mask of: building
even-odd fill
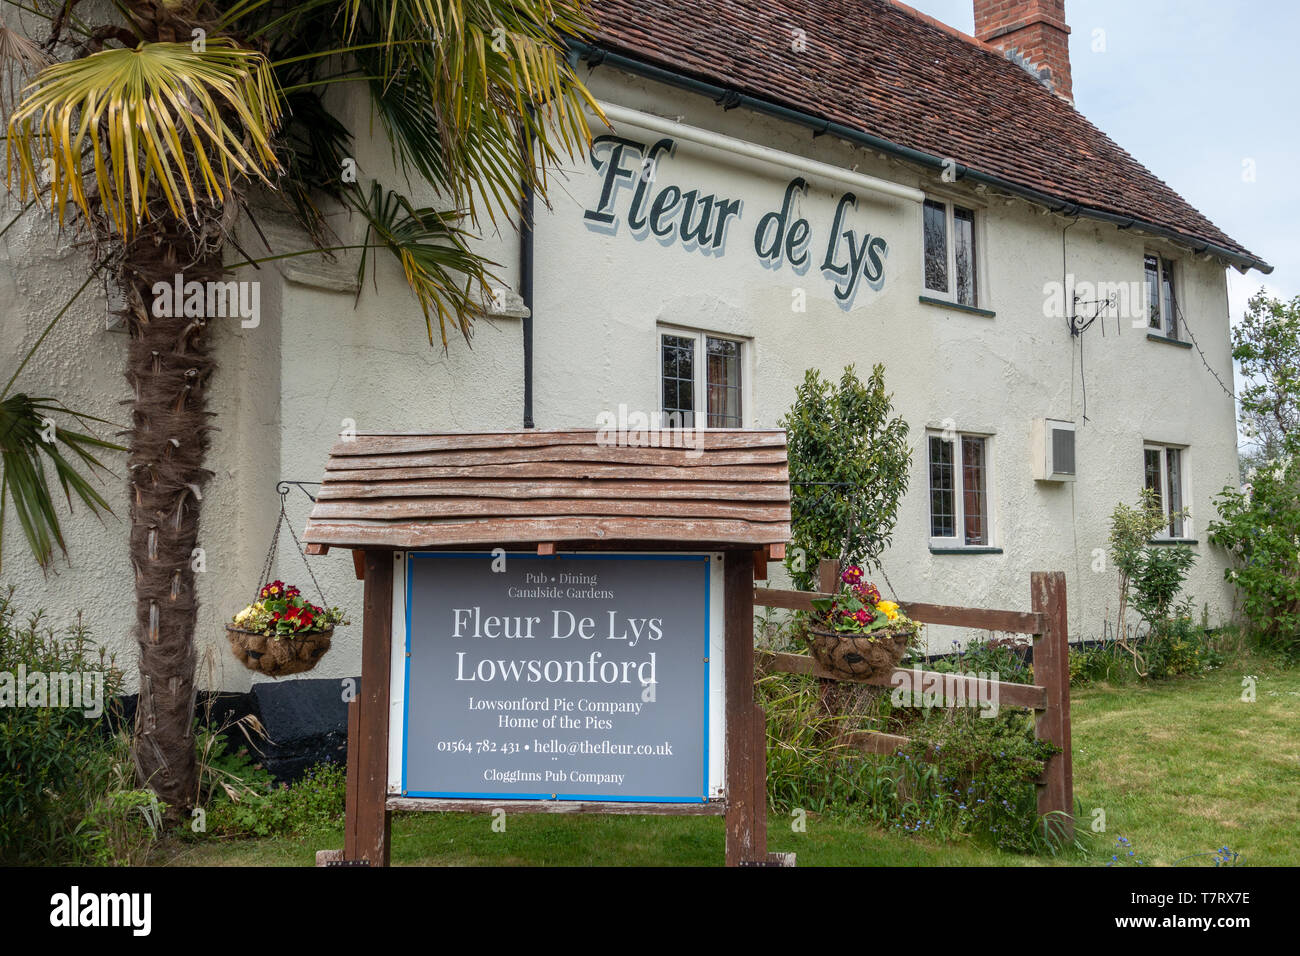
[[[1116,576],[1102,564],[1111,509],[1147,484],[1192,516],[1170,526],[1168,539],[1191,541],[1199,556],[1187,590],[1217,621],[1234,613],[1221,553],[1204,539],[1215,493],[1238,480],[1234,405],[1218,382],[1232,383],[1225,268],[1270,270],[1074,111],[1061,0],[975,0],[977,39],[887,0],[747,3],[743,0],[597,0],[598,34],[572,50],[613,129],[596,128],[591,153],[555,175],[551,209],[538,208],[531,234],[503,226],[483,239],[502,276],[495,317],[444,354],[425,345],[421,312],[393,267],[359,290],[349,260],[287,259],[260,269],[258,322],[217,324],[213,338],[221,366],[210,401],[220,412],[203,512],[200,640],[214,651],[208,685],[246,691],[252,678],[225,650],[221,625],[252,596],[278,508],[277,481],[315,482],[338,432],[596,427],[605,415],[673,413],[715,427],[773,426],[787,409],[806,370],[885,364],[887,382],[916,442],[911,485],[885,566],[900,598],[938,603],[1025,609],[1030,570],[1067,572],[1072,635],[1094,638],[1116,597]],[[79,610],[122,662],[134,661],[130,569],[122,523],[73,522],[74,566],[47,580],[18,560],[5,567],[25,605],[44,604],[59,622]],[[51,340],[47,374],[83,407],[112,419],[123,388],[118,362],[94,359],[122,349],[101,302]],[[82,273],[75,254],[48,255],[44,227],[24,220],[7,239],[11,278],[2,327],[27,333]],[[313,560],[330,602],[360,611],[360,588],[344,553]],[[357,628],[308,677],[339,679],[359,673]],[[393,176],[386,144],[358,142],[357,167],[369,176]],[[281,539],[277,576],[305,579],[291,542]],[[288,226],[261,219],[277,250],[304,246]],[[310,503],[294,490],[286,503],[299,531]],[[933,651],[965,637],[933,633]],[[338,110],[355,114],[362,104],[340,96]],[[360,227],[339,218],[341,236]]]

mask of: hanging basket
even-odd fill
[[[861,681],[888,674],[894,670],[906,654],[916,632],[915,626],[911,624],[896,628],[879,630],[868,635],[838,632],[810,626],[804,634],[812,657],[824,667],[842,679]]]
[[[252,604],[225,626],[233,654],[247,669],[274,677],[280,677],[312,670],[330,647],[335,623],[348,624],[336,608],[330,608],[286,513],[286,503],[290,482],[282,481],[277,484],[277,492],[280,496],[280,510],[259,580],[268,583],[275,556],[281,527],[288,526],[290,534],[312,582],[321,598],[321,606],[311,606],[294,587],[275,590],[273,597],[293,602],[294,607],[310,606],[313,615],[327,614],[320,621],[326,627],[285,635],[271,635],[239,627],[238,623],[251,623],[244,615],[252,612],[259,600],[269,598],[272,586],[284,587],[283,582],[278,580],[258,589]]]
[[[291,636],[274,637],[228,625],[226,630],[235,657],[250,670],[274,677],[286,676],[311,670],[330,648],[334,627],[330,626],[324,630]]]

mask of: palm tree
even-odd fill
[[[582,0],[114,0],[114,22],[88,23],[77,14],[78,0],[61,0],[48,16],[51,31],[40,51],[60,57],[47,65],[29,44],[0,43],[5,68],[32,75],[8,116],[7,170],[20,199],[47,207],[62,229],[77,229],[91,241],[95,269],[108,271],[124,295],[129,343],[125,366],[131,393],[126,460],[140,679],[135,751],[138,774],[176,814],[195,801],[194,701],[196,600],[191,559],[197,540],[210,418],[206,393],[216,366],[203,316],[156,308],[155,284],[218,280],[226,273],[227,249],[239,249],[234,225],[270,199],[286,204],[310,236],[311,251],[347,248],[329,230],[322,210],[341,203],[366,223],[359,278],[364,278],[370,249],[395,255],[424,317],[428,341],[446,348],[452,330],[468,340],[493,279],[490,265],[470,247],[482,219],[515,214],[524,187],[545,195],[545,169],[590,141],[584,109],[600,112],[564,57],[564,38],[590,29]],[[441,208],[418,207],[396,191],[343,176],[352,133],[327,108],[322,98],[333,85],[363,85],[403,173],[435,188]],[[39,560],[52,558],[51,541],[63,544],[38,459],[53,449],[22,443],[12,459],[0,409],[5,489],[23,489],[21,516]],[[60,456],[57,477],[91,509],[107,509],[107,503]],[[54,432],[92,470],[95,440],[82,432]],[[39,399],[36,407],[13,410],[29,434],[33,418],[59,409]]]

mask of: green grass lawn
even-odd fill
[[[1300,672],[1234,663],[1205,677],[1153,685],[1077,691],[1072,702],[1075,794],[1082,807],[1081,823],[1086,826],[1095,807],[1105,810],[1107,837],[1124,836],[1132,842],[1140,859],[1164,865],[1225,846],[1242,854],[1242,864],[1300,866]],[[1255,703],[1242,702],[1242,678],[1248,674],[1258,677]],[[1204,864],[1205,858],[1185,861]]]
[[[802,866],[1102,865],[1110,860],[1116,837],[1125,836],[1148,865],[1211,865],[1208,854],[1225,845],[1240,853],[1244,865],[1300,865],[1300,669],[1282,670],[1248,662],[1230,665],[1208,676],[1145,686],[1097,687],[1074,691],[1072,712],[1075,792],[1080,808],[1079,829],[1088,848],[1055,858],[1011,855],[969,843],[944,844],[835,818],[809,816],[806,832],[794,833],[786,819],[772,813],[769,822],[769,850],[795,851]],[[493,832],[488,814],[397,814],[392,823],[392,862],[396,865],[720,865],[723,857],[723,826],[721,818],[520,815],[508,817],[505,833]],[[341,829],[304,838],[202,842],[176,850],[169,861],[174,865],[312,865],[315,850],[342,846]],[[1256,702],[1242,702],[1242,676],[1258,675]],[[1105,811],[1106,832],[1090,835],[1094,807]]]

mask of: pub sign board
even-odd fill
[[[724,796],[722,555],[710,552],[625,553],[605,552],[517,553],[498,550],[479,552],[408,552],[397,555],[403,572],[394,576],[394,625],[391,681],[388,792],[412,798],[697,803]]]

